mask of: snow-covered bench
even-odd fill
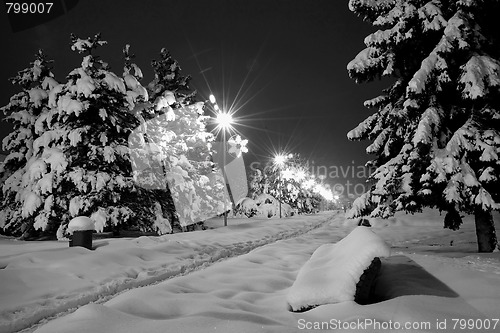
[[[319,305],[356,300],[357,293],[363,292],[359,289],[368,287],[362,283],[372,284],[371,281],[359,281],[363,277],[367,277],[371,272],[367,270],[370,266],[376,270],[380,268],[380,262],[379,257],[390,257],[390,247],[368,227],[358,226],[350,234],[336,244],[324,244],[318,248],[300,270],[294,283],[288,292],[287,301],[292,311],[303,311]]]

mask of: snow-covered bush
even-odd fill
[[[243,215],[250,218],[256,215],[258,211],[258,207],[254,199],[248,198],[242,198],[236,203],[235,208],[235,213],[238,215]]]
[[[271,218],[275,216],[279,213],[277,206],[275,204],[267,203],[263,203],[259,205],[258,206],[257,215],[261,217],[264,217]]]
[[[278,202],[276,198],[269,194],[267,194],[263,193],[263,194],[258,195],[254,200],[257,205],[260,206],[265,204],[269,204],[276,205]]]

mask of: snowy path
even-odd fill
[[[381,302],[364,306],[351,302],[325,305],[303,313],[289,312],[286,302],[286,295],[298,272],[317,247],[326,243],[334,243],[347,235],[353,227],[352,223],[346,223],[340,214],[318,228],[294,237],[273,242],[227,260],[217,262],[209,267],[153,285],[124,292],[104,303],[86,305],[71,314],[52,321],[38,329],[35,333],[61,333],[70,331],[76,333],[93,332],[120,333],[211,332],[303,332],[316,325],[328,324],[327,330],[333,330],[335,325],[360,321],[363,325],[342,331],[355,332],[454,332],[453,319],[473,319],[475,324],[492,322],[500,316],[500,263],[498,254],[478,255],[462,252],[460,245],[469,243],[474,228],[465,228],[458,234],[443,230],[441,225],[427,226],[393,226],[389,228],[372,228],[375,232],[383,237],[393,246],[394,256],[384,260],[376,290]],[[429,248],[436,248],[435,239],[438,235],[443,242],[448,242],[451,236],[460,244],[458,248],[440,246],[437,253],[430,254]],[[413,325],[413,329],[378,329],[368,326],[369,323],[383,325],[398,323]],[[423,254],[404,251],[410,239],[421,247]],[[483,332],[498,331],[476,329],[468,331]]]
[[[343,219],[338,216],[319,228],[286,240],[276,241],[255,249],[248,254],[236,256],[228,260],[218,262],[205,269],[193,272],[187,275],[176,277],[152,286],[135,289],[122,293],[105,303],[88,305],[67,316],[53,322],[38,329],[37,333],[54,332],[65,332],[68,327],[76,327],[74,332],[205,332],[213,330],[228,332],[262,332],[262,326],[270,326],[272,332],[289,332],[296,320],[284,301],[286,290],[293,282],[297,272],[318,246],[325,243],[336,243],[348,233],[348,229],[332,233],[332,227],[337,229],[339,224]],[[88,317],[93,318],[83,326],[81,321]]]
[[[211,221],[216,229],[161,237],[141,237],[137,239],[113,239],[96,241],[97,249],[93,251],[71,248],[55,242],[21,243],[0,238],[0,264],[5,268],[0,270],[3,332],[10,332],[50,311],[61,316],[33,327],[25,332],[48,333],[76,332],[128,333],[203,332],[305,332],[310,325],[350,323],[362,320],[385,325],[391,322],[432,325],[426,328],[401,330],[384,328],[379,330],[367,326],[345,331],[352,332],[457,332],[450,328],[453,318],[474,319],[476,323],[492,323],[500,314],[500,253],[475,254],[474,225],[468,220],[459,232],[442,229],[442,217],[433,212],[416,216],[400,215],[392,219],[380,221],[373,220],[373,230],[392,247],[393,256],[384,260],[376,288],[380,303],[363,306],[350,302],[324,305],[303,313],[288,312],[286,296],[299,270],[318,246],[327,243],[334,243],[347,235],[355,226],[355,221],[346,221],[341,214],[309,216],[278,220],[229,220],[229,227],[221,227],[221,221]],[[139,288],[149,277],[153,283],[167,277],[163,282]],[[73,301],[77,303],[78,310],[64,312]],[[87,304],[86,294],[98,302]],[[478,332],[493,332],[499,329],[493,330],[468,330]],[[447,330],[435,327],[447,323]],[[11,304],[20,304],[16,313]],[[64,307],[59,311],[58,300]]]
[[[0,239],[0,279],[2,283],[0,287],[0,332],[14,332],[30,326],[44,318],[50,317],[91,302],[101,301],[125,290],[152,284],[175,276],[184,275],[223,259],[241,255],[264,245],[303,234],[322,226],[332,217],[331,213],[312,216],[269,220],[243,220],[229,219],[229,227],[210,230],[154,237],[147,237],[98,240],[94,241],[94,252],[81,248],[68,248],[65,242],[19,242],[9,239]],[[220,221],[208,221],[216,226]]]

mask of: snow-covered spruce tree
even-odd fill
[[[105,226],[114,229],[120,225],[132,225],[143,230],[151,230],[154,213],[154,206],[140,204],[146,198],[145,193],[137,185],[133,177],[128,142],[130,134],[139,124],[139,120],[132,112],[136,102],[142,102],[147,96],[145,89],[133,84],[131,76],[126,76],[122,79],[108,69],[108,65],[92,53],[104,43],[99,34],[91,38],[81,40],[72,35],[72,50],[84,55],[82,66],[72,71],[68,77],[68,81],[57,94],[58,121],[68,134],[69,145],[63,150],[68,161],[67,174],[61,186],[68,186],[59,197],[65,198],[66,203],[61,207],[68,207],[69,218],[79,215],[88,215],[96,222],[96,230],[103,230]],[[71,105],[75,101],[81,105],[80,110],[71,111]],[[141,75],[138,66],[134,74]],[[65,100],[70,100],[67,108]]]
[[[366,215],[388,217],[397,211],[418,212],[425,206],[435,207],[446,212],[445,227],[457,230],[462,222],[460,213],[474,214],[479,252],[492,252],[497,242],[491,211],[500,209],[500,160],[500,43],[498,36],[500,25],[496,17],[500,9],[499,0],[429,0],[350,0],[350,10],[381,29],[365,38],[366,47],[347,66],[349,75],[358,82],[370,81],[381,76],[394,78],[394,83],[380,96],[365,102],[365,107],[376,108],[376,112],[347,134],[351,140],[373,140],[366,152],[376,156],[371,162],[376,170],[369,179],[374,182],[370,190],[354,202],[350,217]]]
[[[11,97],[9,104],[2,108],[6,120],[14,125],[13,131],[3,140],[3,149],[8,152],[8,156],[0,168],[0,178],[2,185],[2,201],[0,205],[0,226],[4,232],[17,236],[29,237],[33,232],[33,218],[28,217],[29,207],[23,207],[29,194],[26,190],[27,183],[32,175],[25,172],[34,163],[33,152],[33,141],[46,130],[41,124],[35,121],[42,115],[48,112],[47,104],[49,92],[57,83],[54,79],[51,70],[51,61],[47,60],[42,50],[39,50],[30,66],[22,71],[18,72],[17,76],[11,79],[12,84],[20,86],[23,91]],[[42,186],[42,182],[37,182],[36,186]]]
[[[181,75],[181,68],[166,49],[162,49],[160,53],[160,59],[152,62],[155,78],[148,86],[149,98],[152,107],[144,110],[143,115],[146,120],[144,126],[145,142],[152,144],[158,149],[156,154],[158,162],[165,168],[166,181],[165,188],[166,192],[161,195],[167,204],[162,207],[169,210],[165,215],[171,219],[171,224],[178,223],[183,230],[189,225],[199,222],[223,212],[224,182],[214,170],[214,165],[210,158],[210,144],[213,140],[213,135],[205,130],[206,118],[203,114],[203,102],[195,102],[196,92],[189,89],[190,77]]]
[[[262,170],[256,168],[250,176],[250,192],[253,199],[262,194],[266,194],[270,195],[276,199],[280,199],[282,203],[286,203],[299,214],[306,213],[311,213],[318,209],[321,198],[318,194],[314,192],[315,183],[314,178],[307,170],[307,163],[297,155],[288,159],[284,166],[280,168],[270,160]]]
[[[253,170],[249,171],[248,175],[249,183],[249,197],[253,199],[254,199],[261,194],[264,193],[264,180],[265,178],[264,173],[261,169],[257,168],[253,168]]]
[[[139,120],[140,125],[129,135],[128,144],[131,160],[134,180],[137,186],[136,190],[141,201],[132,199],[129,205],[135,207],[138,221],[153,221],[145,224],[146,231],[149,227],[160,234],[172,233],[172,224],[175,219],[175,211],[172,199],[166,182],[163,165],[163,155],[158,154],[158,149],[152,149],[151,144],[146,141],[145,129],[146,119],[150,119],[155,112],[151,111],[153,107],[149,100],[149,95],[146,88],[142,86],[140,82],[143,78],[142,71],[132,60],[135,56],[130,53],[130,45],[126,45],[123,50],[124,60],[125,60],[123,77],[126,85],[130,112]],[[148,209],[140,209],[139,206],[148,207]]]
[[[139,201],[134,180],[127,146],[129,133],[139,123],[136,117],[129,112],[130,100],[124,81],[109,70],[108,65],[92,54],[94,50],[105,43],[98,34],[94,37],[82,40],[72,36],[72,49],[84,55],[81,67],[75,69],[68,74],[66,83],[53,86],[48,93],[47,105],[48,109],[35,120],[36,129],[44,129],[33,142],[33,153],[24,171],[19,205],[17,214],[23,218],[22,223],[36,229],[49,230],[57,229],[58,238],[63,237],[70,218],[80,215],[90,216],[95,222],[97,230],[102,230],[107,226],[112,228],[120,224],[130,223],[141,224],[134,218],[136,213],[130,203]]]

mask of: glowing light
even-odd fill
[[[299,170],[296,174],[296,178],[299,182],[306,178],[306,172],[303,170]]]
[[[279,154],[274,157],[274,161],[276,165],[280,166],[284,165],[284,164],[286,160],[286,156],[282,154]]]
[[[209,97],[210,102],[213,104],[217,103],[216,102],[216,101],[215,97],[212,93]]]
[[[294,179],[295,177],[294,171],[290,169],[286,169],[282,171],[282,176],[285,180]]]
[[[216,119],[217,122],[219,127],[225,130],[226,129],[230,129],[233,121],[232,116],[230,113],[227,113],[221,112],[217,114]]]

